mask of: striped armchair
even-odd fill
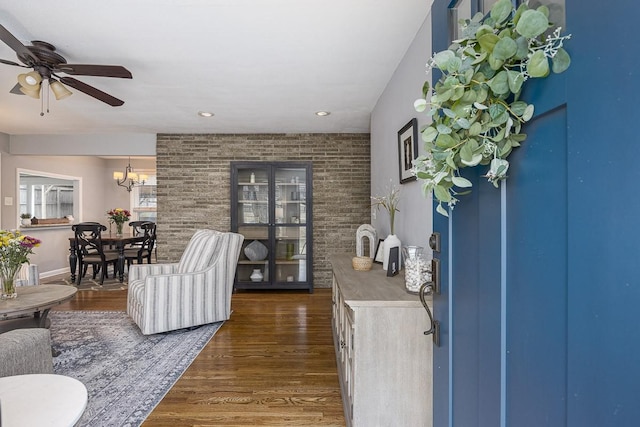
[[[132,265],[129,271],[129,285],[127,307],[127,313],[139,326],[143,334],[147,335],[225,320],[230,317],[234,278],[241,246],[244,239],[242,235],[228,232],[224,233],[212,230],[198,230],[192,237],[178,263],[164,264],[140,264]]]

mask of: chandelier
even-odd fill
[[[113,179],[116,180],[118,186],[124,187],[130,193],[135,185],[144,185],[148,178],[147,174],[139,174],[134,171],[130,164],[130,156],[129,158],[129,162],[125,169],[124,174],[123,172],[115,171],[113,173]]]

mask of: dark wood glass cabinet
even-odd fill
[[[236,273],[235,289],[306,289],[313,293],[312,254],[312,162],[231,162],[231,230],[245,236]]]

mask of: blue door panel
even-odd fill
[[[640,270],[640,198],[637,190],[640,179],[640,144],[638,134],[640,81],[638,77],[638,33],[629,37],[628,29],[635,27],[640,10],[640,4],[627,0],[613,3],[588,1],[586,6],[581,1],[571,0],[568,6],[576,10],[586,10],[600,22],[607,22],[607,35],[604,39],[593,28],[593,23],[576,13],[568,13],[568,24],[574,36],[571,42],[585,55],[573,55],[572,66],[584,71],[582,77],[568,80],[567,90],[572,96],[571,113],[568,118],[571,155],[569,162],[569,195],[570,217],[569,234],[572,244],[569,254],[570,285],[569,290],[569,346],[568,391],[569,425],[573,427],[592,425],[607,427],[640,426]],[[594,82],[602,91],[596,96],[583,88]],[[602,108],[594,108],[595,100]]]
[[[566,109],[561,107],[536,118],[529,123],[527,129],[531,135],[509,159],[513,166],[507,182],[507,278],[506,282],[507,302],[507,414],[508,426],[564,426],[566,422],[567,307],[567,162],[566,129]]]

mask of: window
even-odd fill
[[[137,220],[157,222],[157,204],[156,181],[155,171],[137,171],[140,173],[148,175],[148,178],[144,185],[135,186],[131,192],[132,220]]]
[[[62,218],[71,215],[80,217],[79,208],[80,178],[72,177],[41,172],[18,169],[19,215],[27,213],[34,217],[41,219]]]

